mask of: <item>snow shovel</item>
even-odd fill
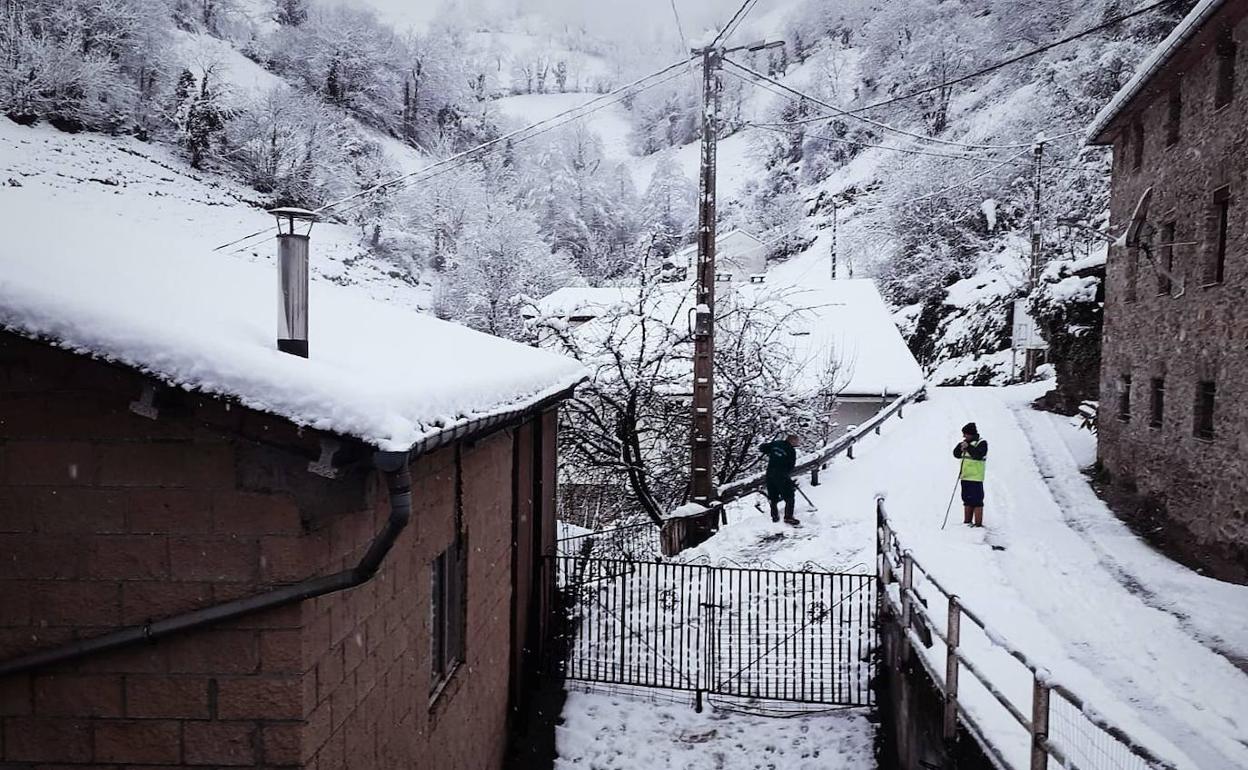
[[[961,478],[961,470],[960,468],[958,478],[956,479],[949,501],[947,505],[943,523],[940,529],[944,530],[948,522],[952,504],[957,492]]]
[[[800,486],[795,483],[794,488],[801,496],[809,506],[808,512],[815,512],[819,511],[817,507],[804,492]]]

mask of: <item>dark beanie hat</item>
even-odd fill
[[[962,433],[966,435],[979,436],[978,431],[976,426],[974,422],[970,422],[962,427]]]

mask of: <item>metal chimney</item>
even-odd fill
[[[277,346],[280,351],[307,358],[309,353],[308,340],[308,268],[310,231],[316,219],[315,213],[304,208],[275,208],[269,212],[276,217],[278,226],[278,323]]]

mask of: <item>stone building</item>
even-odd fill
[[[540,650],[548,589],[541,556],[554,548],[555,409],[582,377],[578,366],[565,359],[372,300],[356,290],[313,280],[309,358],[280,353],[273,347],[273,268],[230,258],[131,251],[123,243],[89,259],[53,240],[42,254],[4,254],[4,301],[0,305],[0,766],[7,768],[235,767],[358,768],[500,768]]]
[[[1248,158],[1248,3],[1243,0],[1203,0],[1149,56],[1132,79],[1098,115],[1090,131],[1091,143],[1114,146],[1110,220],[1116,233],[1126,229],[1146,191],[1151,190],[1137,249],[1115,244],[1109,251],[1100,390],[1099,459],[1115,491],[1124,495],[1125,508],[1194,566],[1234,580],[1248,581]]]

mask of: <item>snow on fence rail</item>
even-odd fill
[[[926,383],[913,391],[897,398],[861,425],[837,439],[797,458],[792,475],[796,476],[809,471],[815,472],[838,455],[845,453],[852,460],[854,445],[873,432],[878,435],[882,424],[894,415],[904,418],[903,407],[909,403],[923,400],[926,396]],[[720,500],[728,502],[761,489],[765,483],[765,472],[760,472],[720,486],[718,491]]]
[[[574,556],[608,558],[619,558],[645,560],[657,557],[660,553],[660,534],[659,529],[650,520],[637,523],[557,539],[557,553],[562,556]]]
[[[904,633],[900,644],[921,651],[916,656],[945,700],[944,735],[947,741],[955,738],[959,719],[999,770],[1016,770],[1020,767],[1006,758],[1006,749],[994,742],[981,723],[984,714],[974,715],[959,696],[959,672],[964,669],[1011,718],[1028,732],[1029,770],[1048,770],[1050,757],[1066,770],[1176,770],[1174,765],[1156,756],[1131,736],[1090,707],[1081,697],[1059,682],[998,633],[946,588],[901,545],[889,522],[882,497],[877,500],[877,596],[899,620]],[[989,643],[1020,663],[1031,676],[1031,714],[1026,714],[1004,693],[1004,686],[990,675],[980,661],[971,660],[962,643],[963,617],[980,630]],[[947,606],[944,629],[933,618],[933,608],[916,592],[915,572],[942,595]],[[945,647],[945,675],[936,672],[939,650],[933,649],[932,635]]]

